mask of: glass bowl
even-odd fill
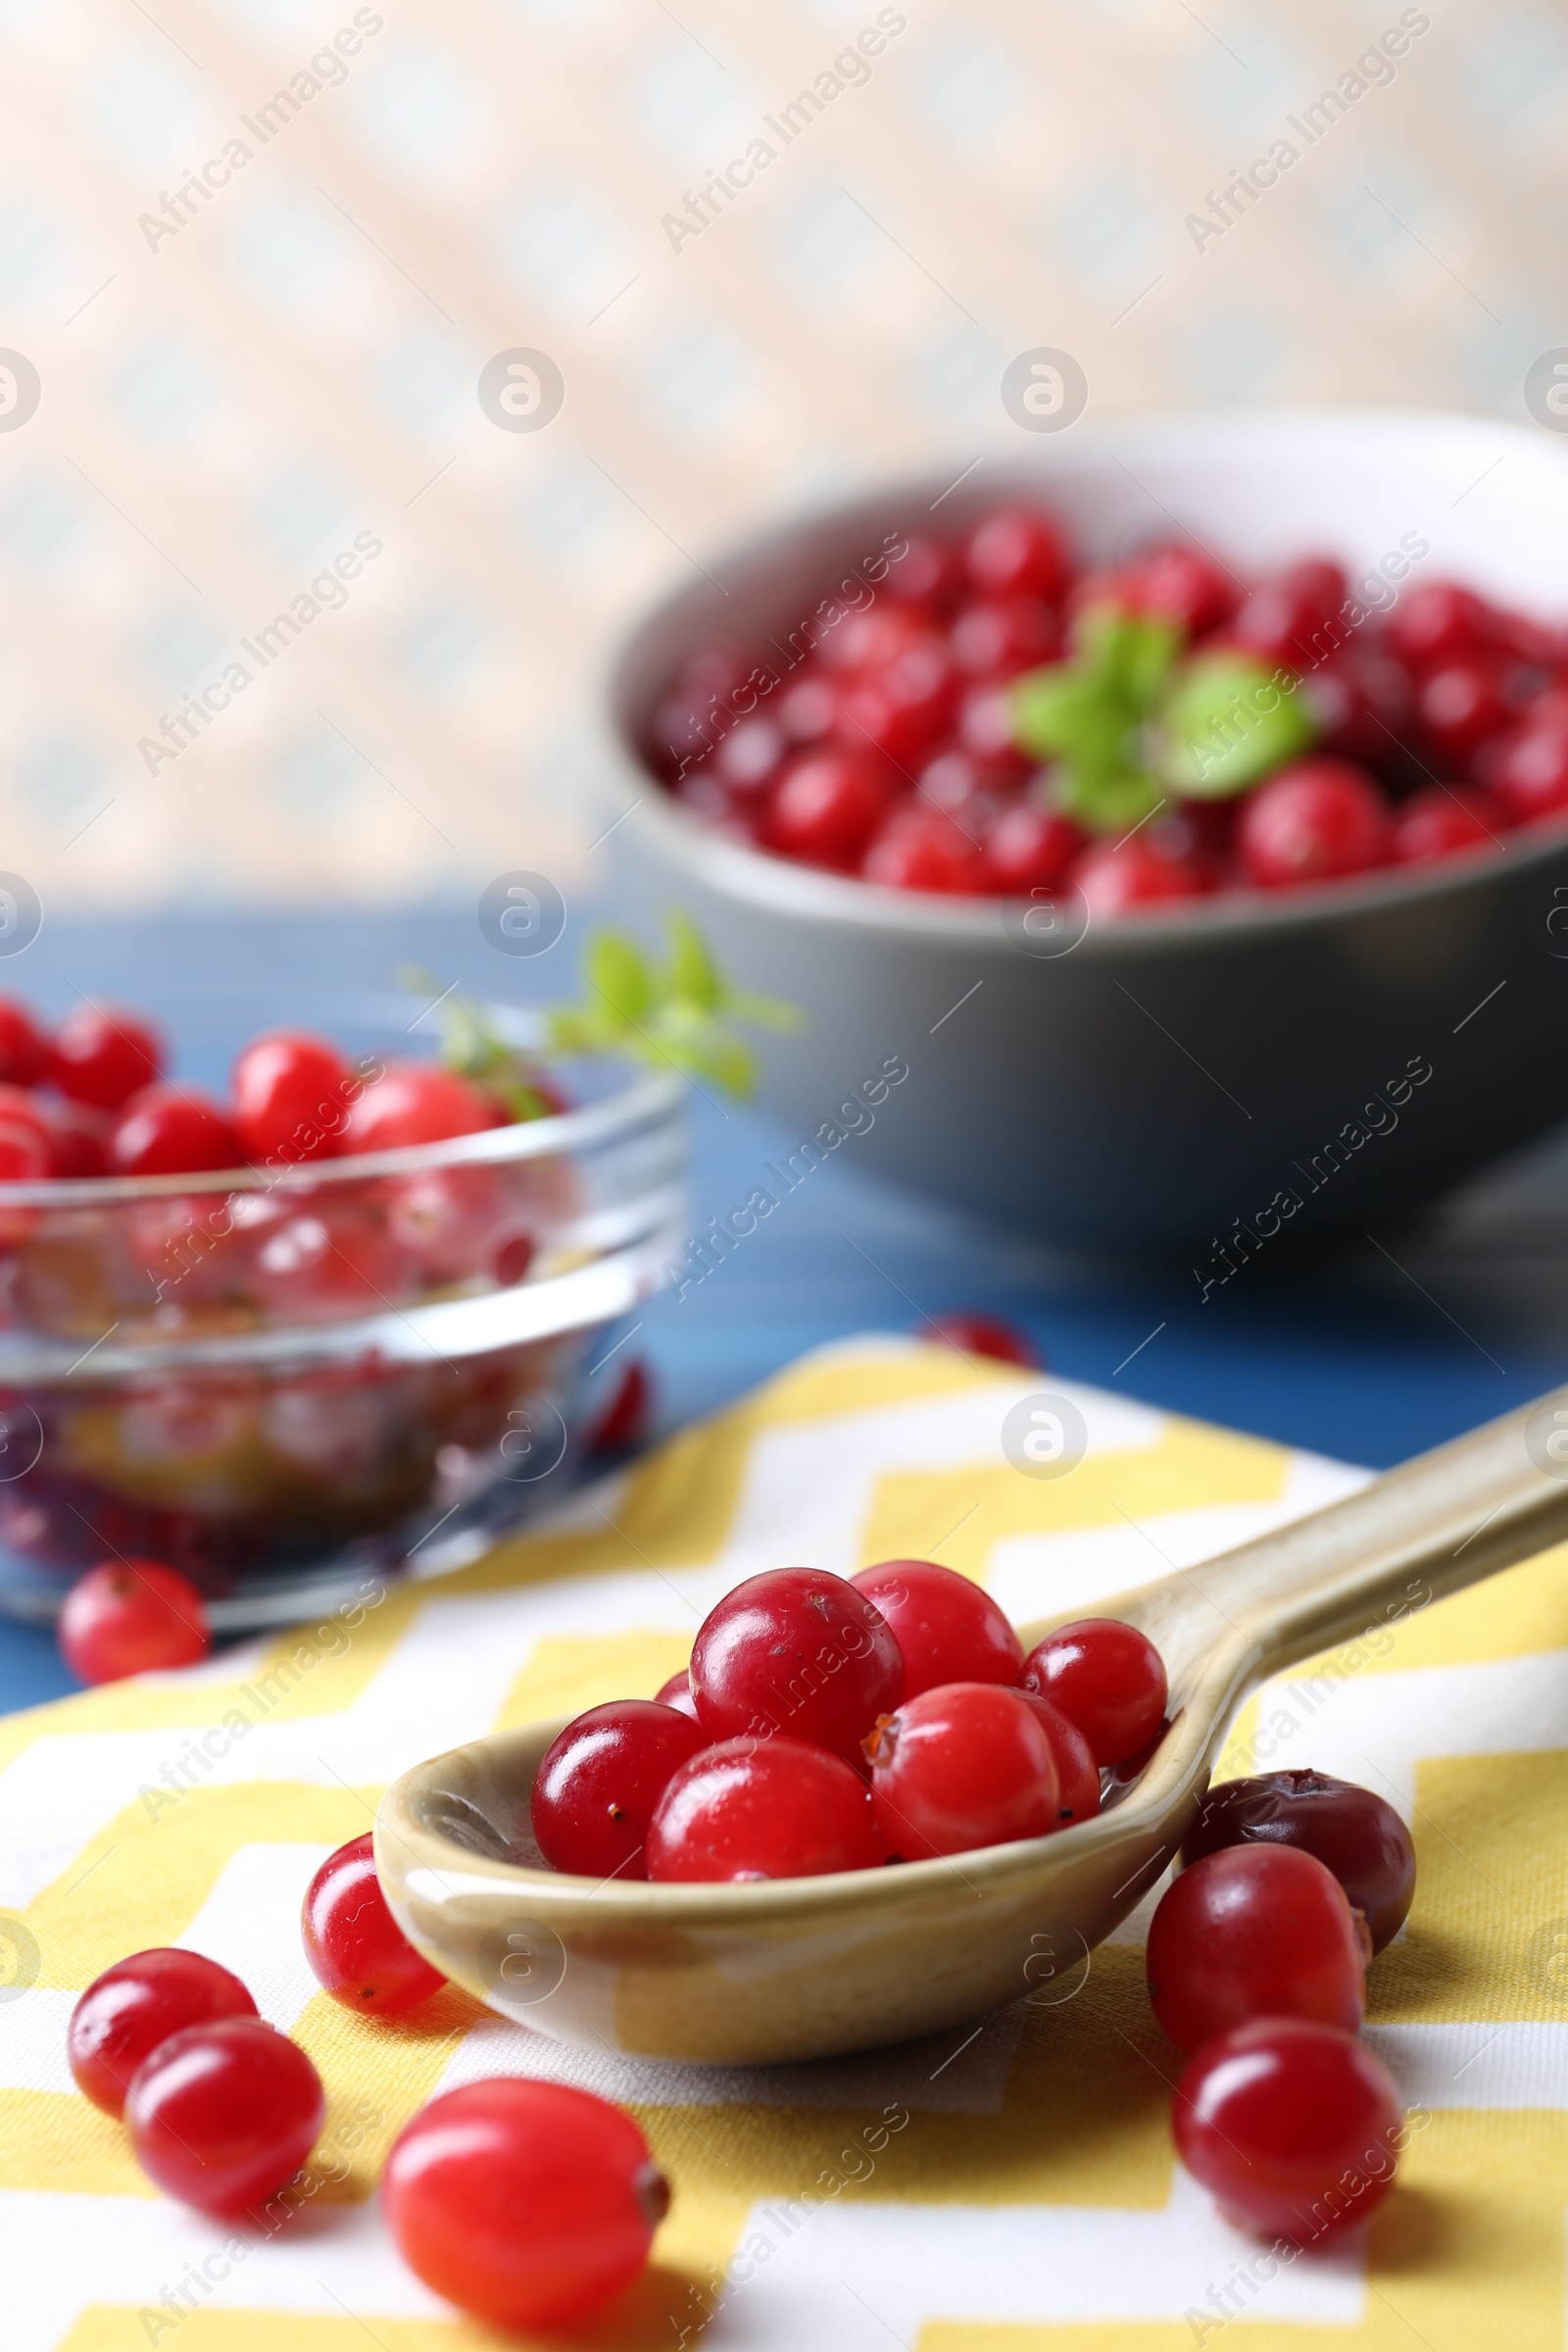
[[[275,1169],[0,1185],[0,1611],[52,1618],[75,1575],[104,1557],[147,1555],[174,1564],[203,1590],[220,1630],[281,1622],[405,1566],[430,1574],[469,1558],[569,1485],[597,1412],[623,1366],[616,1330],[654,1288],[682,1232],[685,1146],[681,1084],[674,1077],[608,1058],[559,1064],[568,1110],[439,1144]],[[238,1046],[261,1027],[311,1026],[358,1057],[416,1054],[420,999],[235,994],[161,1014],[177,1042],[177,1075],[217,1086]],[[489,1009],[498,1032],[522,1047],[542,1042],[537,1015],[499,1005]]]

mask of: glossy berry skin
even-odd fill
[[[122,1105],[109,1142],[108,1158],[112,1173],[138,1176],[172,1174],[240,1167],[247,1157],[243,1146],[220,1105],[198,1091],[160,1085],[149,1086],[134,1095]]]
[[[1304,2249],[1322,2245],[1364,2221],[1385,2195],[1395,2174],[1403,2113],[1396,2085],[1382,2063],[1347,2031],[1306,2021],[1272,2019],[1242,2027],[1208,2043],[1192,2057],[1178,2081],[1172,2122],[1178,2153],[1189,2172],[1212,2193],[1226,2218],[1244,2230]]]
[[[1219,564],[1197,548],[1177,542],[1147,549],[1123,569],[1122,580],[1128,603],[1137,612],[1173,621],[1188,638],[1202,635],[1229,617],[1237,603],[1236,583]]]
[[[1181,1850],[1184,1865],[1237,1845],[1277,1844],[1298,1848],[1316,1857],[1337,1878],[1352,1907],[1365,1917],[1374,1955],[1388,1944],[1407,1916],[1415,1888],[1416,1857],[1409,1830],[1391,1804],[1369,1789],[1307,1769],[1233,1780],[1210,1787]]]
[[[67,1664],[84,1683],[103,1684],[140,1672],[172,1670],[199,1662],[211,1649],[211,1635],[201,1594],[189,1581],[173,1569],[149,1559],[105,1561],[82,1576],[68,1593],[58,1624],[58,1640]]]
[[[341,1154],[373,1152],[429,1144],[482,1131],[498,1124],[498,1105],[462,1078],[433,1064],[392,1061],[377,1080],[364,1088],[349,1107],[339,1148]]]
[[[872,1789],[879,1825],[889,1849],[910,1862],[1053,1833],[1060,1827],[1059,1786],[1053,1747],[1045,1730],[1020,1691],[991,1683],[956,1682],[923,1690],[879,1724],[866,1746],[872,1761]]]
[[[1304,671],[1312,669],[1333,648],[1334,638],[1326,632],[1326,623],[1339,612],[1347,597],[1347,576],[1337,564],[1310,559],[1262,583],[1242,605],[1229,634],[1260,660]]]
[[[977,1312],[956,1311],[924,1319],[918,1328],[918,1337],[970,1354],[1030,1369],[1043,1369],[1045,1360],[1026,1332],[1004,1318]]]
[[[1046,1733],[1057,1770],[1059,1824],[1096,1817],[1101,1805],[1101,1773],[1086,1738],[1052,1702],[1028,1690],[1019,1691]]]
[[[978,1583],[940,1564],[921,1560],[890,1560],[860,1571],[850,1582],[874,1604],[894,1632],[904,1660],[906,1700],[942,1683],[964,1682],[1015,1685],[1023,1657],[1021,1642],[1006,1616]]]
[[[807,1567],[768,1571],[742,1582],[713,1608],[696,1636],[689,1672],[699,1721],[713,1741],[747,1735],[762,1740],[775,1734],[820,1744],[859,1770],[862,1760],[861,1742],[879,1715],[894,1710],[905,1693],[905,1668],[896,1639],[877,1609],[845,1579]]]
[[[653,1815],[647,1838],[647,1877],[656,1882],[746,1882],[827,1875],[881,1865],[888,1853],[864,1780],[829,1750],[793,1738],[734,1738],[700,1749],[669,1781]]]
[[[590,1708],[567,1725],[545,1753],[535,1779],[529,1807],[534,1837],[553,1868],[597,1880],[647,1878],[646,1845],[648,1827],[661,1796],[678,1769],[710,1742],[710,1737],[686,1711],[652,1700],[624,1699]]]
[[[1156,1736],[1164,1718],[1167,1690],[1165,1668],[1154,1645],[1137,1629],[1112,1618],[1077,1621],[1049,1635],[1029,1653],[1019,1680],[1022,1688],[1048,1699],[1085,1735],[1100,1766],[1112,1766],[1135,1753]]]
[[[1150,1994],[1156,2018],[1170,2038],[1188,2053],[1221,2033],[1261,2018],[1298,2017],[1355,2032],[1364,2011],[1365,1934],[1333,1873],[1306,1851],[1282,1844],[1237,1845],[1207,1855],[1181,1873],[1160,1900],[1150,1929],[1146,1959]]]
[[[1522,824],[1559,816],[1568,808],[1568,720],[1545,723],[1528,720],[1499,747],[1487,778],[1514,823]]]
[[[825,748],[801,757],[785,769],[773,790],[766,818],[766,838],[773,849],[805,861],[849,870],[855,866],[880,824],[893,796],[893,778],[881,762],[852,750]]]
[[[1479,595],[1455,583],[1428,580],[1410,588],[1401,596],[1386,626],[1385,641],[1391,653],[1411,669],[1423,669],[1441,662],[1470,655],[1492,639],[1494,616]]]
[[[260,1165],[275,1159],[289,1165],[333,1153],[346,1113],[345,1092],[351,1077],[343,1055],[325,1040],[298,1032],[279,1031],[255,1038],[238,1056],[231,1076],[232,1121],[249,1160]]]
[[[178,1947],[158,1947],[128,1956],[101,1974],[75,2003],[68,2032],[68,2059],[77,2086],[101,2110],[119,2119],[131,2082],[144,2060],[173,2034],[191,2026],[234,2016],[257,2016],[255,2001],[240,1980],[216,1962]]]
[[[692,1695],[688,1669],[682,1668],[665,1682],[655,1695],[657,1703],[677,1710],[695,1723],[697,1719],[695,1700]]]
[[[186,2028],[161,2043],[138,2070],[125,2102],[124,2117],[135,2157],[152,2180],[170,2194],[209,2214],[235,2219],[281,2188],[304,2164],[321,2129],[325,2105],[321,2082],[305,2051],[257,2018],[240,2016]]]
[[[1416,693],[1416,710],[1424,734],[1441,759],[1463,767],[1486,741],[1503,731],[1514,714],[1504,693],[1501,667],[1494,660],[1471,656],[1446,662],[1423,675]]]
[[[380,2191],[387,2224],[404,2261],[428,2287],[497,2328],[536,2329],[566,2326],[612,2297],[642,2272],[656,2225],[668,2208],[668,2189],[634,2120],[603,2099],[569,2086],[518,2078],[497,2078],[467,2084],[435,2098],[405,2126],[388,2158]]]
[[[1383,865],[1390,855],[1390,808],[1372,777],[1348,762],[1319,758],[1302,760],[1281,769],[1245,799],[1238,823],[1237,845],[1246,876],[1260,888],[1281,889],[1352,875]]]
[[[1002,810],[984,836],[985,885],[995,895],[1029,899],[1035,892],[1052,893],[1064,889],[1069,871],[1086,847],[1085,835],[1070,819],[1049,808],[1027,802]]]
[[[81,1004],[68,1013],[54,1036],[48,1073],[53,1084],[69,1098],[109,1109],[118,1109],[130,1096],[159,1079],[165,1066],[165,1046],[157,1029],[120,1008]]]
[[[440,1988],[446,1981],[403,1936],[387,1904],[374,1865],[372,1833],[366,1832],[340,1847],[320,1865],[309,1885],[302,1907],[300,1930],[307,1959],[318,1983],[343,2005],[368,2015],[395,2015],[411,2008]]]
[[[0,996],[0,1083],[24,1088],[37,1083],[45,1074],[49,1058],[49,1043],[29,1008],[17,999]]]
[[[1431,864],[1457,854],[1500,846],[1499,836],[1507,830],[1511,819],[1494,798],[1476,786],[1435,786],[1412,795],[1396,811],[1392,840],[1395,862],[1418,865]]]
[[[980,520],[968,536],[963,549],[964,567],[971,585],[982,594],[1003,597],[1024,595],[1053,600],[1065,584],[1068,570],[1067,545],[1054,521],[1040,510],[1023,506],[998,507]]]

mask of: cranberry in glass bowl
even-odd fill
[[[160,1003],[157,1029],[117,1014],[108,1044],[94,1034],[76,1038],[78,1061],[102,1093],[138,1073],[156,1047],[195,1102],[223,1096],[237,1052],[260,1033],[329,1041],[372,1102],[380,1068],[397,1073],[407,1123],[430,1139],[327,1155],[272,1152],[260,1164],[52,1177],[0,1170],[0,1611],[48,1620],[83,1570],[115,1555],[157,1559],[185,1575],[203,1595],[215,1633],[291,1619],[339,1599],[361,1606],[416,1551],[421,1572],[472,1557],[573,1476],[621,1359],[590,1377],[678,1244],[685,1135],[674,1078],[605,1056],[565,1064],[543,1116],[455,1132],[457,1081],[420,1055],[422,1000],[299,992],[208,991],[200,1000]],[[267,1068],[238,1099],[254,1136],[299,1107]],[[122,1110],[72,1105],[72,1114],[147,1127],[170,1083],[130,1094]],[[498,1031],[536,1048],[542,1035],[534,1015],[491,1008]],[[333,1091],[329,1060],[288,1066],[307,1093]],[[136,1074],[122,1031],[145,1042]]]

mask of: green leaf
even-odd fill
[[[591,937],[585,958],[589,989],[628,1026],[640,1022],[652,1008],[655,993],[654,978],[647,961],[635,944],[620,933],[601,929]]]
[[[709,1010],[717,1010],[725,996],[725,986],[704,939],[691,917],[683,909],[674,909],[667,918],[671,942],[671,953],[668,970],[671,994]]]
[[[1179,675],[1161,712],[1162,752],[1158,767],[1173,790],[1192,798],[1220,798],[1236,795],[1308,747],[1317,732],[1295,679],[1238,651],[1222,651],[1196,657]]]
[[[1168,677],[1181,639],[1171,623],[1128,614],[1109,605],[1091,608],[1078,617],[1071,660],[1034,671],[1018,681],[1011,692],[1015,738],[1027,753],[1052,762],[1050,793],[1054,804],[1092,831],[1123,832],[1157,808],[1162,794],[1149,758],[1149,721]]]

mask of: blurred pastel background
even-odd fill
[[[358,11],[345,0],[6,0],[0,165],[0,342],[37,369],[37,411],[0,441],[0,838],[50,907],[212,909],[228,902],[465,906],[497,870],[529,865],[582,886],[600,828],[574,724],[611,633],[652,594],[765,517],[883,470],[952,457],[955,470],[1021,447],[998,389],[1007,360],[1033,345],[1068,349],[1088,374],[1091,416],[1237,400],[1432,403],[1522,417],[1525,369],[1564,336],[1559,220],[1568,155],[1568,24],[1545,7],[1433,5],[1392,71],[1308,145],[1285,128],[1402,16],[1394,3],[1238,8],[1223,0],[917,0],[881,12],[882,50],[784,142],[766,129],[879,16],[868,0],[397,0]],[[562,371],[565,402],[544,430],[498,430],[476,390],[487,361],[516,347],[544,351]],[[239,652],[360,536],[382,550],[265,668]],[[1281,135],[1300,158],[1244,217],[1200,244],[1187,219]],[[138,747],[238,658],[253,679],[172,758]],[[760,137],[775,156],[695,234],[664,221]],[[236,138],[251,152],[182,201],[178,192]]]

